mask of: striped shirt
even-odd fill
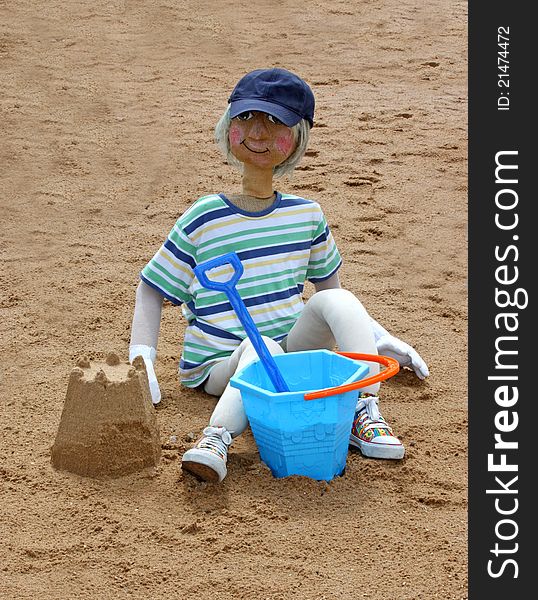
[[[177,221],[163,244],[141,272],[141,279],[174,304],[180,305],[187,322],[179,370],[182,383],[189,387],[199,386],[216,363],[228,357],[247,335],[224,293],[203,288],[193,273],[194,266],[230,252],[237,254],[244,268],[244,272],[236,287],[261,334],[278,341],[285,338],[303,309],[302,293],[306,279],[314,283],[330,278],[341,266],[341,258],[322,211],[318,203],[294,195],[277,193],[275,202],[263,212],[248,213],[235,206],[222,194],[212,194],[198,199]],[[213,269],[208,276],[215,281],[226,281],[231,277],[232,267],[228,265]]]

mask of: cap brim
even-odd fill
[[[301,121],[302,117],[296,113],[280,105],[259,99],[244,99],[230,102],[230,117],[233,118],[244,112],[251,111],[258,111],[270,114],[289,127],[292,127]]]

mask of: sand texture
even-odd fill
[[[0,331],[1,380],[0,427],[0,597],[7,600],[131,599],[310,600],[350,598],[376,600],[461,600],[467,597],[467,239],[467,19],[465,2],[397,0],[279,2],[163,0],[154,1],[0,1],[1,146]],[[279,189],[320,201],[344,260],[340,280],[388,330],[417,348],[432,372],[424,383],[406,369],[381,386],[381,409],[408,449],[403,462],[375,461],[350,452],[345,473],[327,484],[300,477],[276,480],[260,462],[250,430],[235,442],[229,460],[229,475],[221,485],[201,484],[180,470],[180,458],[207,423],[216,399],[179,386],[176,373],[185,323],[177,307],[165,302],[156,367],[163,398],[155,413],[162,455],[157,467],[121,477],[83,477],[51,466],[51,452],[61,420],[71,374],[80,358],[102,364],[111,350],[126,362],[138,272],[157,249],[179,215],[200,195],[238,190],[241,178],[223,159],[211,136],[234,84],[247,70],[278,65],[300,73],[316,92],[317,110],[309,150],[293,176],[276,182]]]

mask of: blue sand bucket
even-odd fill
[[[275,477],[302,475],[318,480],[329,480],[342,473],[345,467],[348,452],[349,438],[358,396],[358,389],[313,400],[305,400],[305,393],[355,382],[363,378],[369,370],[367,365],[326,350],[316,350],[277,355],[273,357],[289,388],[290,392],[276,392],[260,360],[255,360],[230,379],[231,385],[241,390],[242,401],[262,460],[270,469]]]

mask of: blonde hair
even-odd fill
[[[294,152],[284,161],[275,167],[273,173],[275,177],[279,177],[283,175],[292,173],[295,168],[305,153],[308,145],[310,130],[310,125],[307,120],[303,119],[298,123],[291,127],[296,145]],[[243,164],[232,154],[229,139],[229,131],[231,122],[230,113],[229,105],[215,127],[215,139],[218,146],[226,157],[228,163],[242,171]]]

